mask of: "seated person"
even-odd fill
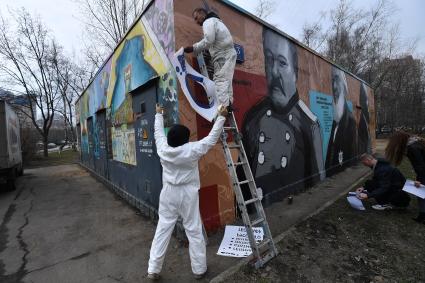
[[[359,198],[363,200],[373,198],[376,200],[377,204],[372,206],[373,209],[380,210],[391,209],[394,207],[404,208],[408,206],[410,201],[409,195],[405,192],[402,189],[406,181],[405,177],[402,174],[397,168],[392,167],[388,161],[380,159],[379,160],[368,154],[363,154],[360,158],[361,162],[366,166],[371,168],[373,171],[373,178],[365,183],[364,187],[358,188],[356,191]]]

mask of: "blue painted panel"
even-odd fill
[[[315,114],[319,121],[322,138],[323,156],[326,156],[328,146],[333,122],[333,97],[330,95],[328,95],[312,90],[309,92],[310,100],[310,107],[311,111]]]
[[[161,172],[161,167],[158,155],[157,157],[154,141],[154,124],[155,106],[157,99],[157,86],[155,81],[155,84],[149,84],[140,88],[135,90],[132,94],[132,98],[133,112],[135,116],[135,121],[132,125],[135,132],[136,160],[136,165],[132,165],[112,160],[108,160],[109,174],[110,180],[115,184],[137,198],[152,205],[153,207],[158,208],[160,191],[162,187]]]
[[[234,47],[236,51],[237,55],[237,57],[236,62],[239,63],[243,63],[245,59],[244,54],[244,50],[243,46],[238,44],[234,44]]]
[[[94,141],[95,148],[94,152],[96,153],[94,163],[95,161],[95,169],[98,174],[106,178],[107,178],[107,153],[106,148],[107,150],[106,127],[106,111],[101,111],[96,114],[96,122],[94,126],[94,130],[95,134],[94,137],[95,143]]]
[[[91,169],[95,169],[94,160],[95,156],[94,155],[94,132],[93,121],[93,117],[89,117],[87,120],[87,125],[88,145],[88,149],[87,164]]]
[[[159,203],[159,197],[162,186],[162,174],[160,161],[156,151],[154,136],[154,128],[155,106],[157,100],[156,89],[156,85],[149,86],[151,87],[141,89],[139,92],[137,89],[133,95],[133,112],[136,116],[136,120],[134,125],[136,132],[136,151],[137,163],[140,169],[139,177],[137,181],[137,197],[151,204],[157,208]]]

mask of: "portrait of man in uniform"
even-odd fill
[[[245,115],[242,129],[244,144],[256,183],[263,191],[264,196],[272,194],[272,200],[279,200],[279,195],[284,196],[300,188],[308,187],[323,177],[324,173],[324,164],[320,129],[317,117],[309,109],[300,98],[297,90],[298,64],[297,49],[294,43],[272,30],[265,28],[263,32],[263,42],[265,61],[265,72],[267,83],[267,96],[249,110]]]
[[[370,154],[372,152],[371,139],[369,131],[369,120],[370,122],[368,104],[367,89],[365,83],[361,83],[360,88],[360,92],[359,103],[361,108],[361,112],[360,117],[358,128],[358,154],[360,155],[366,153]]]
[[[356,137],[357,135],[355,119],[347,104],[346,98],[348,94],[348,88],[345,73],[340,69],[334,66],[332,68],[332,81],[333,103],[333,123],[329,142],[327,151],[326,166],[327,174],[331,175],[339,171],[343,168],[342,164],[347,165],[353,162],[356,155]]]

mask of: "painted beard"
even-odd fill
[[[274,107],[277,111],[283,111],[283,110],[287,105],[292,95],[285,92],[282,80],[277,78],[273,78],[270,84],[269,91],[270,98],[271,96],[272,103]]]
[[[270,88],[272,95],[274,98],[278,98],[282,96],[285,97],[287,97],[287,95],[284,90],[280,79],[276,78],[274,78],[271,82],[269,90]]]

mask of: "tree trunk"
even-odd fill
[[[43,138],[43,155],[44,157],[48,157],[48,135],[44,135]]]
[[[64,113],[64,134],[65,146],[68,142],[67,127],[67,125],[66,127],[67,123],[67,105],[65,95],[66,97],[66,93],[65,92],[62,96],[63,101]]]

